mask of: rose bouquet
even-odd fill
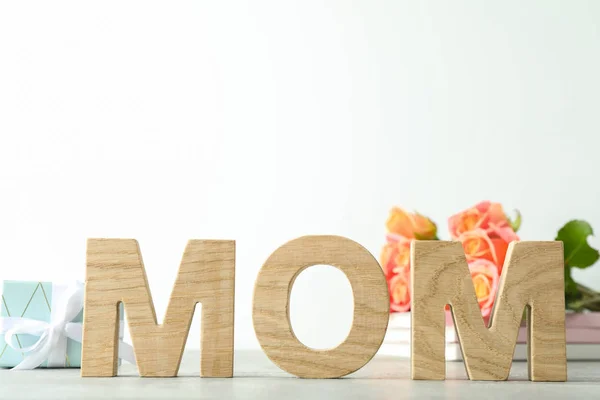
[[[476,295],[483,317],[488,318],[492,310],[509,243],[519,239],[516,233],[521,225],[521,214],[517,211],[514,221],[507,216],[499,203],[484,201],[475,206],[449,217],[448,224],[451,239],[462,243],[475,289]],[[386,223],[387,230],[386,241],[381,254],[381,264],[388,283],[391,312],[405,312],[410,310],[410,244],[412,240],[438,240],[436,223],[419,213],[411,213],[394,206]],[[556,240],[563,241],[565,256],[565,297],[567,309],[575,311],[591,310],[600,312],[600,293],[574,281],[571,274],[572,268],[586,268],[594,264],[599,258],[599,253],[587,243],[588,236],[594,234],[591,227],[586,221],[572,220],[559,230]]]

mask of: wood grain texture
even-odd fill
[[[254,328],[258,339],[266,355],[277,365],[284,370],[299,377],[308,378],[337,378],[358,370],[372,358],[380,347],[384,337],[389,319],[389,299],[386,281],[378,263],[372,255],[360,245],[352,240],[336,236],[306,236],[291,241],[278,248],[267,260],[260,271],[255,285],[253,309]],[[318,350],[307,347],[296,338],[290,323],[289,304],[291,290],[296,277],[305,269],[311,266],[324,264],[336,267],[346,275],[351,284],[354,298],[353,324],[347,338],[337,348],[326,350]]]
[[[138,243],[131,239],[89,239],[87,247],[87,270],[85,300],[81,375],[89,377],[115,376],[117,372],[118,304],[124,302],[140,376],[150,377],[171,377],[177,375],[196,304],[202,303],[201,334],[201,377],[232,377],[233,371],[235,241],[190,240],[187,245],[173,289],[163,325],[158,324]]]
[[[415,241],[411,250],[412,331],[412,379],[445,380],[445,321],[444,308],[447,303],[451,306],[468,376],[473,380],[504,380],[508,378],[519,327],[524,310],[528,309],[529,351],[529,379],[535,381],[566,381],[566,362],[563,242],[512,242],[509,247],[489,328],[485,326],[476,298],[474,288],[462,247],[459,242],[432,241]]]

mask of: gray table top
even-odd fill
[[[0,399],[196,399],[311,399],[368,399],[441,398],[464,399],[548,398],[600,398],[600,362],[570,362],[568,366],[569,381],[562,383],[527,382],[527,365],[523,362],[514,362],[509,382],[472,382],[467,380],[462,362],[447,362],[447,381],[412,381],[409,377],[409,360],[377,356],[360,371],[341,379],[313,380],[296,378],[280,370],[261,351],[235,351],[234,378],[221,379],[209,378],[199,378],[199,355],[196,351],[185,354],[178,378],[139,378],[135,367],[129,364],[121,366],[118,378],[80,378],[78,369],[65,369],[22,371],[0,370]]]

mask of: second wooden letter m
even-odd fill
[[[476,298],[473,284],[462,246],[460,242],[429,241],[415,241],[412,248],[411,290],[412,294],[412,379],[445,379],[445,305],[450,305],[468,376],[473,380],[504,380],[508,377],[518,333],[525,309],[527,309],[529,357],[529,379],[537,381],[566,381],[564,277],[564,266],[562,242],[512,242],[508,249],[489,329],[484,323]]]

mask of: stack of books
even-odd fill
[[[566,313],[566,328],[567,356],[568,360],[600,360],[600,313],[592,312],[588,313]],[[411,346],[411,314],[407,313],[392,313],[385,338],[378,354],[403,358],[410,358]],[[457,335],[453,323],[451,315],[447,312],[446,323],[446,347],[445,352],[447,361],[462,361],[462,355]],[[519,331],[513,359],[519,361],[527,359],[527,328],[522,325]]]

